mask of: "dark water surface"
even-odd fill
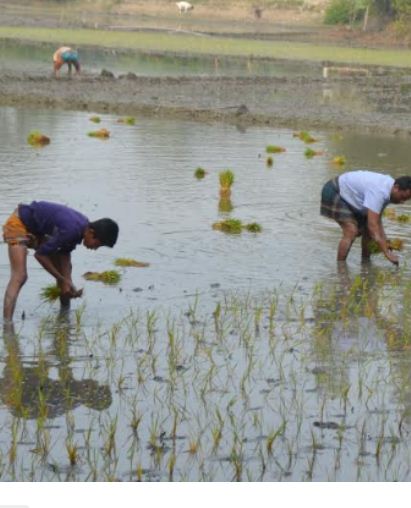
[[[138,117],[134,126],[119,124],[115,116],[101,115],[101,124],[92,124],[87,113],[1,108],[0,113],[0,219],[3,223],[19,202],[43,199],[66,203],[93,219],[108,215],[120,223],[120,238],[115,248],[89,252],[80,245],[73,254],[74,282],[84,289],[84,299],[75,302],[70,316],[58,320],[58,306],[40,302],[39,292],[52,279],[29,257],[29,278],[17,303],[15,336],[6,334],[1,345],[0,424],[4,431],[0,445],[4,458],[14,449],[14,462],[3,459],[2,479],[93,479],[194,480],[409,479],[407,415],[410,407],[407,307],[411,225],[385,219],[387,234],[405,240],[400,273],[377,255],[371,267],[360,267],[360,245],[354,245],[346,271],[338,272],[335,260],[339,228],[319,215],[319,198],[322,184],[343,170],[330,162],[337,154],[347,157],[346,169],[373,169],[397,176],[408,172],[409,152],[406,140],[312,131],[318,142],[312,147],[325,153],[310,160],[304,156],[306,145],[286,129],[250,128],[245,131],[226,125]],[[83,280],[83,272],[110,270],[116,257],[130,257],[151,263],[148,268],[124,268],[118,287]],[[212,229],[213,222],[229,216],[263,225],[261,234],[227,235]],[[230,214],[219,211],[218,171],[229,168],[235,173]],[[30,130],[38,130],[51,137],[51,144],[39,150],[28,145],[26,139]],[[0,247],[0,293],[4,291],[9,271],[6,245]],[[267,169],[265,147],[270,143],[287,149],[274,157],[273,167]],[[107,141],[87,137],[87,132],[105,127],[112,133]],[[204,180],[197,181],[192,174],[199,165],[208,171]],[[68,449],[76,448],[80,457],[70,466]],[[411,205],[403,205],[397,213],[411,213]],[[215,445],[219,427],[223,436],[216,450]],[[46,452],[48,438],[53,446]]]

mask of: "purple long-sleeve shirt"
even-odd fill
[[[49,255],[58,252],[68,253],[75,249],[77,245],[81,243],[84,231],[89,223],[88,218],[75,210],[63,205],[55,203],[43,201],[34,201],[30,204],[20,204],[18,208],[20,218],[30,233],[43,238],[43,240],[36,252],[41,255]]]

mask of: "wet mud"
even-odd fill
[[[0,76],[0,105],[85,110],[92,112],[196,119],[202,121],[226,121],[240,126],[267,125],[278,127],[336,129],[409,136],[411,132],[409,117],[411,110],[411,76],[379,68],[365,73],[343,72],[324,79],[321,65],[314,64],[318,69],[318,77],[214,77],[204,76],[182,77],[148,77],[131,74],[115,76],[109,72],[93,75],[85,73],[68,77],[64,70],[59,79],[49,76],[28,74],[20,71],[13,71]]]

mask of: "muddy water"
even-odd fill
[[[16,333],[1,344],[2,366],[0,420],[5,431],[1,446],[4,458],[15,446],[14,460],[2,470],[2,479],[94,479],[193,480],[406,479],[408,388],[408,349],[400,339],[407,336],[406,312],[410,225],[386,220],[387,234],[405,239],[401,273],[376,256],[372,267],[360,268],[358,244],[352,249],[347,272],[339,273],[334,260],[339,227],[319,216],[319,196],[322,184],[342,170],[329,162],[336,154],[347,157],[347,168],[377,169],[396,176],[407,172],[407,145],[406,140],[312,131],[325,155],[308,160],[304,155],[306,147],[290,130],[255,128],[240,130],[228,125],[137,118],[135,126],[119,125],[117,116],[101,115],[101,124],[91,124],[88,113],[1,108],[1,187],[0,218],[2,223],[18,203],[40,198],[66,203],[93,219],[109,215],[121,224],[117,247],[90,252],[79,246],[73,255],[75,284],[86,288],[83,302],[75,302],[70,316],[57,322],[58,308],[39,301],[39,289],[52,281],[30,256],[28,281],[23,290],[16,311]],[[148,268],[122,270],[122,282],[113,288],[82,280],[84,271],[112,269],[115,257],[130,257],[151,263]],[[212,223],[228,216],[263,225],[261,234],[226,235],[211,229]],[[218,172],[229,167],[235,174],[231,214],[219,211]],[[26,141],[27,134],[36,128],[51,137],[51,144],[41,150],[30,147]],[[274,156],[274,167],[267,169],[265,148],[269,143],[285,147],[287,152]],[[1,293],[8,278],[7,250],[4,244],[0,251]],[[87,137],[87,132],[105,126],[112,134],[107,142]],[[276,294],[280,298],[275,310],[275,334],[270,327],[269,309]],[[76,446],[80,458],[70,467],[67,446]],[[208,171],[204,180],[197,181],[192,174],[199,165]],[[223,438],[214,449],[222,418]],[[403,205],[400,213],[411,213],[410,205]],[[47,438],[55,445],[46,454]],[[346,437],[338,453],[341,431]],[[46,401],[37,394],[47,391]]]

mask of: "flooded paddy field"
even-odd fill
[[[45,199],[69,204],[93,219],[108,215],[120,223],[120,238],[115,248],[89,252],[80,245],[73,254],[73,280],[85,293],[68,314],[60,315],[57,304],[43,303],[39,293],[52,279],[29,257],[29,279],[18,301],[15,328],[4,329],[0,346],[0,479],[4,480],[53,481],[63,480],[182,481],[410,480],[409,442],[411,397],[409,300],[410,224],[385,217],[387,235],[403,239],[405,246],[398,271],[376,254],[371,264],[361,266],[359,245],[354,246],[345,270],[335,264],[339,227],[319,216],[319,199],[322,183],[347,169],[376,169],[397,176],[408,172],[408,141],[401,138],[317,130],[310,132],[318,141],[311,146],[323,154],[306,158],[307,145],[289,129],[250,127],[136,116],[134,125],[119,122],[119,115],[101,113],[98,126],[90,121],[91,113],[5,107],[0,109],[2,135],[0,219],[3,223],[18,202]],[[211,225],[228,217],[262,225],[261,233],[227,234],[213,229]],[[83,279],[84,272],[119,269],[121,282],[109,285]],[[228,168],[235,174],[229,204],[219,197],[219,172]],[[28,145],[26,136],[35,129],[50,137],[50,144],[40,149]],[[145,268],[117,268],[113,263],[119,256],[149,263]],[[1,293],[8,279],[7,250],[0,246]],[[86,134],[103,127],[111,133],[108,140],[95,139]],[[284,147],[267,167],[267,145]],[[345,156],[345,167],[331,163],[336,156]],[[397,207],[397,214],[411,214],[410,205]],[[207,172],[202,180],[193,177],[198,166]]]

